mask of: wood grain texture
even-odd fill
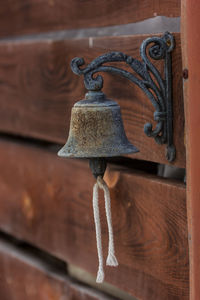
[[[52,300],[105,300],[111,300],[111,298],[105,296],[101,293],[97,292],[93,289],[87,288],[71,281],[66,275],[55,272],[51,265],[46,264],[43,260],[39,259],[32,255],[18,250],[16,247],[1,241],[0,244],[0,294],[2,300]]]
[[[139,50],[141,42],[148,36],[127,36],[125,37],[114,37],[77,40],[67,40],[57,41],[51,40],[38,42],[0,43],[0,107],[0,130],[4,132],[47,140],[57,143],[64,144],[68,136],[71,108],[76,101],[84,98],[85,90],[82,78],[73,74],[69,66],[72,58],[76,56],[84,57],[87,63],[97,56],[109,51],[122,51],[139,59]],[[156,144],[154,139],[147,137],[144,133],[143,127],[146,122],[152,122],[154,110],[150,101],[137,86],[120,77],[109,74],[104,74],[104,91],[108,97],[117,100],[121,106],[124,123],[128,138],[141,151],[130,157],[162,163],[167,163],[165,156],[165,145],[161,146]],[[185,167],[184,126],[184,118],[182,94],[182,79],[181,54],[179,34],[175,34],[176,42],[176,47],[173,53],[173,96],[174,118],[174,141],[177,151],[176,159],[173,164],[179,167]],[[157,68],[162,69],[161,62],[156,61]],[[126,68],[123,64],[119,66]]]
[[[92,206],[92,188],[94,181],[87,164],[77,160],[67,160],[56,157],[56,153],[43,149],[17,144],[11,142],[1,141],[0,146],[0,189],[1,193],[0,202],[0,229],[41,248],[72,264],[80,267],[95,275],[97,269],[97,258]],[[106,281],[143,300],[184,300],[188,299],[188,250],[185,188],[183,184],[141,173],[137,173],[126,169],[115,169],[107,172],[105,178],[111,191],[113,223],[117,257],[119,262],[119,268],[106,268]],[[108,238],[103,201],[100,201],[101,211],[104,256],[106,256],[107,242]]]
[[[22,0],[18,1],[12,0],[2,0],[0,10],[0,36],[7,36],[43,32],[59,30],[93,27],[97,27],[132,23],[156,16],[166,16],[173,17],[180,16],[180,0],[128,0],[124,1],[116,0],[103,1],[95,0],[69,0],[65,1],[61,0]],[[8,20],[12,20],[12,22],[8,22]]]
[[[200,44],[199,37],[199,30],[198,30],[200,15],[200,1],[184,1],[182,3],[182,22],[181,26],[182,30],[182,44],[183,66],[188,72],[188,78],[185,78],[184,83],[184,99],[186,123],[185,137],[187,153],[187,204],[188,224],[190,256],[190,300],[200,300],[200,287],[199,283],[200,273],[200,257],[199,253],[200,247],[200,229],[199,231],[200,223],[200,187],[199,183],[200,165],[199,152],[200,154],[200,143],[199,134],[200,114],[199,89],[200,68],[198,63],[199,59]]]

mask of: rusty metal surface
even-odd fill
[[[86,97],[86,99],[76,103],[72,109],[69,136],[67,142],[63,148],[59,151],[58,155],[64,157],[88,158],[97,157],[107,157],[118,156],[129,153],[138,152],[137,148],[130,143],[127,138],[124,129],[119,105],[115,102],[105,98],[104,93],[95,92],[91,92]]]

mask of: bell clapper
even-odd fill
[[[92,173],[97,180],[98,175],[99,176],[101,176],[103,178],[106,168],[107,164],[106,159],[103,157],[98,157],[96,158],[90,158],[89,161],[89,165],[92,171]]]
[[[93,209],[95,225],[96,235],[97,250],[99,263],[98,271],[96,281],[98,283],[102,283],[104,279],[104,270],[103,255],[101,235],[101,227],[99,209],[99,200],[98,189],[102,189],[104,191],[105,207],[107,221],[109,238],[108,253],[106,263],[107,266],[118,266],[118,262],[116,256],[115,258],[114,241],[112,224],[111,209],[111,202],[109,189],[106,183],[103,179],[104,174],[106,169],[106,158],[90,158],[89,164],[93,174],[97,181],[94,185],[93,190]]]

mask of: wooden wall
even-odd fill
[[[153,23],[156,16],[165,16],[169,22],[180,15],[180,0],[170,0],[120,1],[78,0],[70,1],[52,0],[31,0],[9,1],[3,0],[0,9],[0,170],[0,259],[0,292],[3,296],[2,300],[27,299],[111,299],[111,297],[91,287],[86,287],[72,279],[66,270],[61,274],[53,269],[50,260],[41,268],[41,261],[37,255],[33,256],[16,243],[25,242],[62,262],[79,267],[95,276],[97,268],[97,258],[91,196],[94,180],[85,161],[59,159],[55,153],[67,139],[71,108],[76,101],[83,98],[85,91],[82,79],[73,74],[69,65],[72,58],[76,56],[83,56],[87,62],[104,52],[113,51],[122,51],[139,59],[139,47],[142,41],[151,34],[90,37],[84,37],[84,30],[124,25],[142,21],[141,25],[151,18]],[[126,131],[129,138],[140,151],[115,165],[110,164],[105,176],[106,181],[111,191],[113,223],[119,268],[106,268],[106,281],[133,297],[144,300],[189,300],[189,266],[186,197],[185,184],[179,180],[162,178],[153,173],[158,164],[168,164],[165,158],[165,147],[157,145],[142,132],[144,124],[151,121],[154,111],[152,105],[139,89],[123,79],[106,74],[104,90],[109,97],[118,101],[121,106]],[[179,32],[174,32],[176,47],[172,54],[174,123],[174,141],[177,151],[177,157],[173,164],[174,167],[185,168],[184,121],[182,82],[182,66],[180,36]],[[103,246],[107,245],[107,233],[103,215]],[[9,242],[1,238],[3,233],[9,236]],[[163,65],[158,61],[155,65],[161,70]],[[152,165],[147,172],[143,165]],[[72,29],[76,34],[67,38]],[[77,37],[81,30],[81,38]]]

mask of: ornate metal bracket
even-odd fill
[[[90,91],[98,91],[102,89],[103,85],[103,79],[101,75],[93,76],[95,73],[104,72],[108,72],[120,75],[128,79],[140,87],[150,100],[155,109],[154,115],[154,119],[157,123],[154,129],[151,123],[146,123],[144,126],[144,132],[149,137],[153,137],[158,144],[167,144],[166,151],[166,159],[171,162],[175,159],[175,148],[173,144],[173,127],[172,120],[173,122],[172,107],[172,81],[171,58],[171,52],[174,47],[174,38],[170,33],[166,32],[162,37],[150,37],[143,41],[140,48],[140,53],[142,60],[140,61],[132,57],[120,52],[110,52],[96,58],[84,68],[79,68],[85,64],[84,58],[74,58],[71,63],[72,70],[75,74],[84,76],[85,87]],[[134,73],[131,73],[125,70],[112,66],[104,65],[104,63],[110,63],[112,62],[124,62],[130,66]],[[164,60],[164,79],[148,57],[147,53],[152,60]]]

